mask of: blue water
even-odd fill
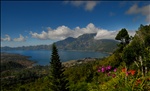
[[[49,65],[51,55],[51,51],[47,50],[14,50],[16,51],[12,50],[14,51],[2,51],[4,52],[11,53],[15,53],[27,56],[31,56],[30,60],[36,61],[38,63],[36,64],[43,65]],[[95,52],[79,51],[69,51],[61,50],[58,52],[60,57],[61,62],[63,62],[67,61],[80,59],[88,57],[95,58],[101,58],[109,55],[105,53]]]

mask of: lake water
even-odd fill
[[[11,53],[15,53],[27,56],[31,56],[30,60],[36,61],[38,63],[36,64],[43,65],[49,65],[51,54],[52,52],[49,50],[18,50],[14,51],[15,50],[11,51],[2,51],[4,52]],[[96,52],[78,51],[70,51],[60,50],[58,51],[60,58],[61,62],[69,61],[72,60],[76,60],[85,58],[89,57],[94,58],[101,58],[109,55],[105,53]]]

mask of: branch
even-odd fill
[[[133,62],[135,63],[137,67],[139,67],[138,63],[135,61]]]

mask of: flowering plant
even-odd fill
[[[125,68],[122,68],[121,71],[117,71],[117,68],[114,68],[110,66],[101,66],[103,67],[98,67],[97,70],[97,72],[103,74],[104,76],[103,80],[104,79],[109,78],[106,80],[108,81],[106,81],[101,84],[99,84],[100,91],[106,90],[111,91],[113,91],[117,89],[120,91],[130,91],[137,90],[135,91],[141,90],[139,91],[143,90],[145,83],[145,79],[141,77],[140,72],[141,71],[137,71],[132,69],[127,71]],[[125,79],[126,78],[128,79]]]
[[[98,67],[98,71],[97,69],[98,72],[106,73],[107,76],[110,76],[115,77],[116,75],[117,74],[113,73],[117,71],[117,68],[114,68],[112,72],[112,68],[109,64],[109,66],[106,66]]]

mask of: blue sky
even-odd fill
[[[119,30],[123,29],[121,28],[126,28],[129,32],[130,35],[134,35],[135,32],[141,24],[146,25],[146,24],[150,24],[150,2],[146,1],[111,1],[2,1],[1,4],[1,46],[11,46],[9,47],[25,46],[45,44],[51,44],[56,41],[61,40],[62,40],[68,37],[72,37],[76,38],[81,35],[87,33],[97,33],[97,34],[94,39],[114,39]]]

